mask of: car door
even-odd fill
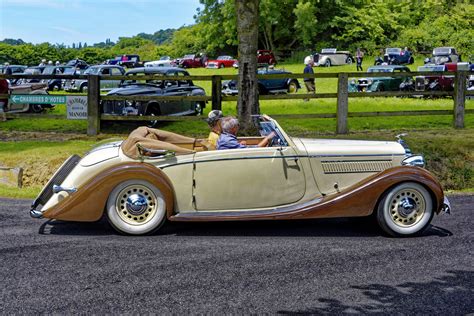
[[[100,68],[99,75],[101,76],[100,85],[100,90],[103,91],[110,91],[111,89],[111,80],[107,78],[111,75],[111,73],[110,68],[102,68],[101,70]]]
[[[174,100],[168,101],[162,104],[161,111],[161,115],[168,115],[181,113],[189,111],[190,106],[189,101]],[[165,93],[164,91],[165,96],[187,96],[188,91],[179,85],[179,81],[175,80],[166,80],[165,83]],[[178,70],[171,70],[166,73],[166,76],[184,76],[184,73]]]
[[[252,210],[279,206],[294,203],[300,200],[306,191],[304,172],[295,151],[292,147],[277,147],[249,148],[226,150],[220,150],[197,152],[194,159],[193,192],[194,207],[198,211],[221,210]]]
[[[120,76],[124,75],[123,71],[119,68],[115,68],[109,68],[112,76]],[[110,84],[109,88],[110,90],[113,89],[118,88],[119,84],[120,84],[121,80],[109,80]]]

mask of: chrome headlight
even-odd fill
[[[368,85],[371,85],[373,83],[373,79],[368,79],[367,82]]]
[[[411,155],[413,156],[409,156],[402,161],[401,164],[404,165],[409,165],[423,168],[425,165],[424,159],[423,156],[419,155]]]
[[[424,79],[424,84],[427,85],[429,84],[429,79],[427,78]]]

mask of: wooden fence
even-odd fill
[[[260,95],[259,100],[282,100],[332,98],[337,98],[337,104],[336,113],[271,115],[275,118],[337,118],[336,134],[348,134],[348,118],[353,117],[443,115],[453,115],[453,127],[458,128],[464,128],[464,113],[474,113],[474,110],[465,110],[465,96],[474,96],[474,91],[466,91],[466,85],[467,79],[470,73],[465,71],[458,72],[411,72],[408,76],[454,76],[454,91],[414,91],[348,92],[349,78],[369,77],[407,77],[407,73],[333,73],[257,75],[258,79],[309,78],[337,78],[337,93]],[[110,76],[102,77],[95,75],[0,75],[0,78],[13,79],[21,78],[32,79],[88,79],[88,122],[87,135],[96,135],[100,133],[101,121],[153,121],[199,120],[202,118],[194,117],[160,116],[126,116],[103,114],[100,110],[100,102],[107,100],[152,101],[178,101],[182,100],[211,102],[212,109],[220,110],[224,101],[236,101],[238,96],[225,96],[221,94],[223,80],[237,79],[237,75],[187,76],[161,76],[157,77],[152,75],[140,76],[140,80],[149,80],[158,78],[162,80],[179,80],[212,81],[212,96],[112,96],[100,95],[100,79],[115,80],[131,79],[127,76]],[[382,112],[348,112],[348,98],[365,97],[415,96],[453,96],[453,110],[390,111]],[[13,118],[18,117],[40,117],[35,115],[21,114],[7,114],[7,117]],[[58,115],[41,115],[41,117],[58,118]],[[0,99],[7,97],[10,95],[0,95]]]

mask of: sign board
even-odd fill
[[[88,114],[87,110],[88,104],[87,100],[88,96],[67,96],[67,103],[66,101],[67,109],[67,119],[76,119],[74,120],[81,119],[87,119],[87,114]]]
[[[13,94],[10,96],[10,100],[12,104],[65,104],[66,102],[66,96],[60,95],[35,94],[25,94],[27,95],[19,94]]]

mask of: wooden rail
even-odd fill
[[[474,91],[467,91],[465,83],[469,75],[465,70],[457,72],[420,72],[400,73],[361,73],[357,72],[345,73],[286,74],[258,75],[257,79],[277,79],[290,78],[294,79],[309,78],[332,78],[337,79],[337,93],[295,94],[285,94],[265,95],[259,96],[260,100],[282,100],[332,98],[337,98],[337,113],[271,115],[276,118],[337,118],[336,133],[341,134],[348,133],[348,117],[357,117],[418,116],[423,115],[453,115],[453,127],[458,128],[464,128],[464,113],[474,114],[474,110],[465,110],[465,96],[474,96]],[[25,78],[30,79],[88,79],[88,123],[87,134],[94,135],[100,133],[100,121],[148,121],[152,120],[167,121],[190,121],[203,119],[196,117],[157,116],[124,116],[100,114],[100,101],[118,101],[122,100],[137,101],[192,101],[211,102],[212,110],[221,110],[223,101],[236,101],[238,96],[226,96],[221,93],[223,80],[236,80],[238,75],[186,76],[160,76],[152,75],[140,76],[140,80],[196,80],[212,82],[211,96],[116,96],[100,95],[100,80],[130,80],[129,76],[68,75],[67,75],[0,75],[0,78],[11,79]],[[454,91],[406,91],[360,92],[348,92],[348,84],[351,78],[370,77],[413,77],[418,75],[425,76],[454,76]],[[348,102],[349,98],[374,97],[401,97],[404,96],[449,96],[453,97],[453,110],[399,111],[371,112],[349,112]],[[45,117],[57,119],[63,117],[57,115],[7,114],[7,118],[28,117]],[[0,99],[9,97],[9,95],[0,95]]]

